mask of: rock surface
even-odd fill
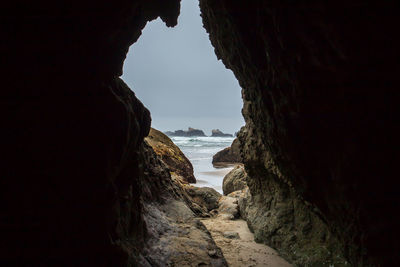
[[[218,204],[218,216],[222,216],[226,219],[232,220],[238,218],[239,218],[240,214],[239,215],[238,199],[234,197],[223,196],[219,199]]]
[[[230,134],[224,133],[218,129],[213,129],[212,131],[212,135],[210,136],[215,137],[231,137],[234,135]]]
[[[235,191],[241,190],[246,188],[247,187],[246,178],[247,180],[247,175],[243,165],[238,165],[226,175],[225,176],[223,180],[223,186],[222,184],[223,194],[227,195]]]
[[[221,151],[217,152],[213,157],[212,163],[215,165],[226,163],[241,163],[242,159],[240,149],[240,142],[238,138],[237,138],[232,142],[231,146],[226,148]]]
[[[239,135],[252,200],[246,221],[254,228],[256,239],[272,246],[293,263],[312,266],[339,265],[345,260],[355,266],[381,265],[386,266],[396,265],[400,260],[398,249],[400,216],[392,214],[400,204],[400,180],[396,178],[398,153],[393,147],[399,147],[399,129],[394,121],[398,121],[398,97],[394,97],[400,85],[398,64],[400,39],[396,32],[398,8],[395,3],[348,1],[344,4],[334,1],[315,2],[299,1],[293,3],[278,1],[262,1],[244,2],[200,0],[203,22],[217,55],[234,73],[243,89],[245,128]]]
[[[169,131],[165,132],[168,136],[172,136],[189,137],[194,137],[198,136],[202,137],[206,136],[204,132],[202,130],[198,129],[196,129],[189,127],[188,130],[184,131],[185,130],[177,130],[173,132]]]
[[[352,266],[397,266],[399,262],[400,217],[397,211],[400,204],[400,181],[398,177],[399,118],[398,105],[400,38],[398,34],[398,3],[394,1],[282,1],[256,1],[200,0],[203,21],[217,55],[234,73],[243,89],[245,129],[239,136],[244,163],[248,176],[249,196],[243,199],[243,213],[255,232],[257,240],[271,245],[293,263],[320,266],[338,264],[345,258]],[[150,1],[72,1],[56,1],[50,6],[45,0],[19,4],[9,1],[2,5],[2,38],[7,41],[1,44],[3,70],[1,111],[3,131],[0,192],[1,206],[0,234],[2,239],[0,258],[3,265],[47,266],[50,261],[56,265],[79,266],[135,266],[146,260],[143,256],[147,230],[145,220],[146,200],[162,206],[162,193],[170,182],[157,174],[148,182],[150,171],[144,167],[157,157],[144,157],[149,150],[143,142],[151,126],[149,113],[131,91],[119,78],[128,47],[137,40],[147,22],[160,17],[168,27],[177,24],[180,0]],[[180,192],[172,183],[172,195],[179,196]],[[169,172],[161,168],[152,168],[160,174]],[[207,255],[219,255],[212,248]],[[263,223],[269,213],[270,224]]]
[[[219,208],[218,207],[218,202],[221,197],[221,194],[216,191],[215,189],[208,187],[200,187],[188,186],[190,187],[186,187],[186,191],[191,198],[192,198],[193,202],[197,203],[198,205],[206,207],[208,211]]]
[[[209,233],[202,223],[195,216],[193,212],[186,203],[185,198],[185,191],[183,187],[172,179],[168,169],[151,147],[145,145],[143,156],[143,171],[144,175],[141,185],[143,189],[142,200],[143,217],[146,233],[143,244],[139,251],[141,253],[133,260],[141,266],[227,266],[226,262],[220,249],[217,247]],[[136,244],[128,241],[123,245],[129,248]],[[213,251],[212,256],[208,251]]]
[[[156,153],[161,159],[168,167],[170,171],[176,174],[183,182],[194,183],[196,182],[193,172],[193,167],[190,161],[186,157],[180,149],[170,140],[168,136],[157,130],[151,127],[149,134],[145,139],[147,143],[151,146]]]

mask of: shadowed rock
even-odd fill
[[[159,131],[151,127],[149,134],[145,139],[152,147],[155,152],[168,167],[170,171],[174,173],[181,178],[182,181],[195,184],[196,180],[193,173],[193,167],[190,161],[186,157],[183,153],[166,135]]]
[[[231,146],[226,148],[221,151],[217,152],[213,157],[212,163],[215,165],[226,163],[241,163],[242,161],[240,149],[240,142],[238,138],[237,138],[232,142]]]

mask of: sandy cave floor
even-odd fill
[[[278,254],[275,250],[263,244],[256,243],[254,240],[254,235],[249,230],[246,222],[241,219],[233,220],[229,220],[219,217],[212,217],[214,218],[203,219],[202,221],[211,234],[216,243],[221,249],[229,265],[233,267],[253,267],[257,266],[284,267],[292,266],[282,258]],[[228,232],[237,232],[240,238],[229,238],[225,237]]]

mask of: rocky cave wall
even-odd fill
[[[258,240],[274,247],[293,263],[319,266],[332,263],[340,264],[344,258],[355,266],[374,265],[391,266],[399,262],[398,230],[399,184],[396,173],[398,138],[397,92],[399,85],[399,37],[396,32],[398,6],[394,2],[366,1],[223,1],[200,0],[203,22],[217,55],[234,73],[243,89],[245,127],[239,136],[253,202],[247,208],[245,215]]]
[[[243,88],[246,127],[241,135],[245,165],[251,177],[248,182],[252,193],[253,208],[274,214],[275,218],[288,218],[279,207],[294,206],[287,214],[299,212],[299,216],[310,216],[330,236],[324,244],[339,244],[335,249],[356,265],[366,260],[384,265],[398,262],[398,182],[396,171],[398,139],[395,92],[399,83],[398,66],[397,7],[392,2],[330,1],[322,3],[301,1],[216,1],[200,0],[204,23],[217,54],[235,74]],[[160,16],[168,26],[175,26],[179,12],[179,0],[118,1],[59,1],[49,5],[46,0],[19,4],[8,2],[2,6],[1,18],[2,44],[0,48],[5,69],[1,96],[3,135],[1,143],[3,155],[0,203],[2,211],[0,225],[2,237],[0,255],[2,263],[20,263],[120,266],[137,263],[146,230],[142,215],[142,199],[157,200],[157,183],[150,189],[142,184],[145,180],[146,146],[142,143],[150,127],[150,114],[118,77],[129,46],[136,41],[147,21]],[[285,244],[296,244],[295,237],[286,238],[289,231],[298,222],[277,220],[276,232],[260,227],[259,241],[267,242],[282,252],[292,253]],[[254,211],[249,210],[248,222],[252,225],[251,217]],[[282,223],[288,227],[279,232]]]
[[[142,213],[142,201],[148,193],[142,191],[145,176],[143,155],[145,150],[143,139],[148,133],[151,119],[148,111],[125,84],[118,77],[122,72],[122,66],[129,46],[137,40],[147,21],[161,17],[168,27],[176,24],[180,5],[180,0],[118,1],[59,1],[51,3],[44,1],[7,2],[2,5],[1,18],[1,48],[2,62],[5,66],[1,100],[3,133],[1,144],[3,157],[0,199],[1,210],[0,229],[1,233],[0,264],[4,266],[26,265],[45,266],[126,266],[129,262],[135,266],[146,237],[146,228]],[[155,184],[151,189],[155,197],[159,189]]]

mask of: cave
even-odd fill
[[[398,105],[399,67],[398,4],[393,1],[226,1],[199,0],[203,22],[217,56],[235,75],[243,89],[245,127],[239,135],[251,196],[245,216],[258,241],[274,247],[290,262],[299,266],[322,266],[331,264],[357,266],[395,266],[399,264],[399,179],[395,168],[398,161]],[[143,219],[143,204],[163,201],[162,196],[170,185],[167,174],[160,168],[151,168],[158,161],[143,141],[150,128],[150,113],[121,79],[123,63],[129,46],[137,41],[146,22],[160,17],[169,28],[177,24],[180,0],[118,1],[70,1],[49,4],[44,1],[26,2],[21,5],[8,2],[3,6],[1,51],[5,65],[2,95],[3,154],[1,188],[1,240],[0,261],[3,266],[27,265],[110,266],[143,266],[146,261],[143,250],[148,239],[149,225]],[[260,217],[271,218],[268,224],[258,223]]]

